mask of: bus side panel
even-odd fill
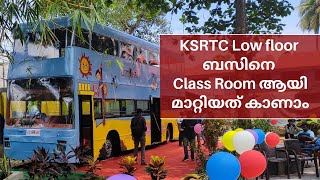
[[[112,134],[116,133],[117,137],[118,135],[120,140],[120,145],[121,151],[131,150],[134,149],[134,144],[132,139],[130,126],[131,120],[132,119],[109,119],[105,121],[105,125],[103,125],[102,120],[96,120],[101,122],[95,122],[99,125],[94,129],[94,153],[95,159],[99,157],[100,153],[107,138],[108,134]],[[146,133],[146,145],[151,145],[151,132],[150,121],[150,117],[144,117],[146,118],[147,128],[148,129]]]

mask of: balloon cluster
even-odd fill
[[[232,180],[236,179],[241,175],[245,178],[255,178],[261,175],[266,169],[267,163],[265,156],[261,153],[259,151],[253,150],[254,146],[261,144],[264,142],[271,147],[276,147],[280,140],[279,136],[275,133],[269,133],[265,134],[261,129],[245,129],[239,128],[233,131],[229,131],[224,134],[222,138],[222,142],[225,148],[230,151],[235,151],[240,155],[238,159],[232,154],[228,152],[220,152],[216,153],[210,157],[208,161],[206,166],[208,175],[211,179],[220,180]]]

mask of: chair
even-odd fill
[[[270,171],[269,173],[272,164],[275,163],[275,164],[284,163],[286,164],[286,171],[288,179],[290,179],[289,167],[289,163],[290,161],[288,153],[285,149],[281,149],[271,148],[264,142],[258,146],[259,151],[265,155],[267,162],[267,167],[264,173],[266,177],[267,180],[270,178]],[[281,153],[285,156],[284,157],[280,157],[280,153]],[[264,176],[260,177],[263,178],[263,177]]]
[[[306,161],[313,161],[315,165],[316,175],[318,177],[319,177],[318,166],[317,158],[317,154],[312,150],[314,149],[306,148],[301,148],[301,144],[300,144],[299,140],[295,139],[286,139],[288,140],[284,140],[285,147],[289,154],[290,160],[291,162],[292,160],[298,162],[300,159],[301,163],[301,174],[303,174],[304,170],[304,165]],[[305,150],[311,151],[312,152],[312,156],[309,156],[302,151],[306,151]]]

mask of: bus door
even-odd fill
[[[93,111],[92,96],[90,95],[79,95],[79,119],[80,141],[80,145],[83,145],[89,148],[90,148],[89,155],[92,155],[93,157]]]
[[[151,123],[151,143],[160,142],[161,142],[161,127],[160,110],[160,98],[151,97],[150,104]]]

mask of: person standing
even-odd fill
[[[138,158],[138,153],[139,143],[141,146],[141,165],[146,165],[145,160],[145,152],[146,134],[147,128],[145,119],[142,115],[142,109],[137,109],[137,115],[133,118],[132,118],[130,127],[131,127],[132,138],[134,142],[134,157]]]
[[[288,123],[285,127],[286,132],[285,135],[285,139],[291,139],[295,138],[295,134],[296,134],[300,131],[298,127],[294,124],[295,120],[294,119],[290,119],[289,118]]]
[[[179,132],[179,146],[182,146],[183,140],[183,130],[181,126],[182,121],[183,121],[184,114],[182,111],[180,114],[180,118],[177,119],[177,121]]]
[[[189,143],[191,156],[192,161],[194,161],[194,157],[195,141],[196,133],[195,135],[194,126],[197,124],[198,120],[196,119],[192,119],[188,120],[184,119],[181,124],[181,126],[184,132],[183,140],[184,150],[184,157],[183,161],[185,161],[189,160],[188,149],[188,145]]]

